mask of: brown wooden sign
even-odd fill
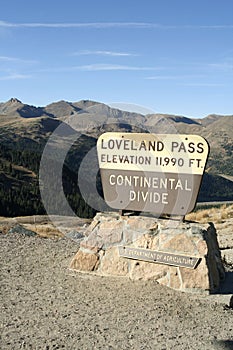
[[[98,158],[102,181],[105,201],[111,207],[117,209],[150,212],[160,214],[183,215],[193,210],[195,205],[207,159],[209,151],[209,147],[207,141],[199,135],[188,135],[166,134],[162,135],[139,133],[113,133],[109,132],[100,136],[97,143]]]
[[[169,265],[181,267],[183,267],[195,269],[200,259],[199,257],[182,255],[165,252],[157,251],[146,249],[137,248],[124,246],[120,246],[119,248],[118,246],[119,251],[119,255],[126,258],[145,261],[150,262]]]

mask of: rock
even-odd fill
[[[73,259],[70,265],[70,268],[74,270],[79,270],[88,272],[93,271],[96,269],[99,261],[99,257],[95,254],[94,253],[84,252],[80,250],[79,250]]]
[[[73,230],[65,234],[66,237],[74,241],[80,242],[80,240],[81,240],[85,237],[84,234],[81,233],[77,231]]]
[[[25,235],[30,236],[35,236],[36,234],[36,232],[29,230],[22,226],[23,225],[16,224],[16,225],[10,228],[8,232],[9,233],[11,234],[16,233]]]
[[[108,275],[113,276],[111,275],[120,276],[126,276],[128,273],[128,262],[124,258],[120,257],[119,256],[117,247],[112,247],[108,249],[107,249],[102,259],[100,269],[102,275]]]
[[[225,274],[217,239],[215,227],[211,224],[204,224],[184,223],[180,221],[158,219],[149,217],[137,216],[131,217],[121,216],[117,213],[98,213],[91,224],[84,233],[85,237],[80,244],[80,248],[72,262],[70,268],[75,270],[92,272],[104,276],[123,276],[135,280],[153,280],[159,283],[180,291],[197,292],[205,291],[212,292],[218,290]],[[197,264],[192,266],[193,258],[197,259]],[[132,255],[125,255],[125,251],[130,251]],[[130,249],[125,250],[124,245]]]
[[[187,290],[191,289],[208,290],[215,290],[217,286],[215,285],[211,285],[210,282],[208,273],[208,267],[206,263],[205,259],[202,259],[197,269],[189,269],[182,267],[179,268],[180,273],[181,277],[181,289],[185,289]],[[217,279],[217,283],[219,283],[219,279]]]
[[[130,273],[129,275],[131,279],[136,280],[150,280],[152,279],[157,280],[167,275],[167,266],[150,263],[144,261],[140,261],[132,260],[130,263]]]
[[[95,251],[101,249],[101,248],[105,249],[105,248],[113,246],[120,243],[122,240],[123,228],[124,222],[119,220],[117,216],[112,220],[107,220],[105,215],[101,218],[99,214],[95,220],[94,219],[94,224],[91,224],[93,229],[90,233],[90,228],[87,228],[88,234],[84,233],[87,238],[81,244],[82,248],[90,249]]]
[[[231,268],[232,270],[233,268],[233,249],[225,249],[221,251],[222,258],[227,267]]]
[[[195,242],[195,237],[193,240],[189,235],[188,237],[187,232],[179,234],[176,234],[174,237],[170,238],[168,234],[167,237],[167,241],[162,244],[161,249],[168,252],[168,251],[175,252],[180,252],[192,254],[197,254],[198,252]]]

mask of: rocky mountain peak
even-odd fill
[[[15,98],[12,98],[7,102],[12,103],[18,103],[22,104],[22,103],[19,99]]]

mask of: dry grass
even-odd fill
[[[214,207],[209,209],[199,210],[186,215],[186,220],[195,221],[202,223],[207,223],[211,221],[212,222],[216,224],[221,223],[228,219],[233,218],[233,205],[227,205],[225,204],[218,208]]]
[[[23,225],[24,227],[37,233],[40,237],[47,238],[60,238],[64,236],[64,234],[57,229],[57,228],[50,224],[44,224],[40,225],[34,224],[26,224],[28,225]]]

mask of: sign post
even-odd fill
[[[143,211],[161,215],[163,214],[178,215],[184,216],[194,208],[199,190],[209,151],[209,147],[207,141],[200,136],[196,135],[159,134],[141,133],[113,133],[109,132],[101,135],[98,140],[97,145],[98,157],[105,201],[111,208],[123,210]]]
[[[98,213],[90,226],[84,240],[80,243],[80,247],[71,264],[71,268],[80,271],[94,272],[104,276],[124,276],[134,280],[154,280],[171,288],[184,291],[216,291],[220,286],[220,281],[225,276],[217,241],[214,225],[199,225],[192,223],[185,224],[179,220],[164,220],[146,216],[123,217],[117,213]],[[124,211],[152,212],[158,217],[167,214],[171,216],[184,216],[194,208],[205,168],[209,150],[208,143],[201,136],[193,135],[130,133],[113,133],[109,132],[100,136],[97,143],[97,151],[105,201],[110,207]]]

